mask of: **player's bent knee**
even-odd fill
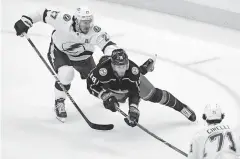
[[[67,85],[71,83],[74,77],[74,70],[72,66],[61,66],[58,70],[58,77],[60,81],[63,85]]]
[[[147,100],[152,102],[155,103],[159,103],[162,99],[163,95],[163,91],[157,88],[154,88],[153,92],[149,98]]]
[[[149,101],[153,102],[154,103],[160,103],[160,104],[168,106],[174,108],[177,104],[178,106],[179,102],[172,94],[167,91],[158,89],[159,88],[155,88],[155,91],[154,92],[148,100]]]

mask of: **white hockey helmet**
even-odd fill
[[[222,120],[224,118],[224,114],[221,109],[221,107],[217,104],[210,104],[206,105],[206,106],[204,110],[203,119],[207,121],[218,120]]]
[[[87,7],[79,7],[81,8],[77,8],[75,13],[74,14],[73,18],[75,23],[75,28],[77,32],[81,32],[87,34],[89,31],[92,26],[93,28],[93,19],[94,21],[93,15],[89,8]]]

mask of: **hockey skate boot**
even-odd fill
[[[57,116],[56,117],[58,120],[64,123],[66,118],[67,118],[67,114],[65,108],[65,102],[64,104],[65,99],[61,98],[57,99],[55,101],[55,111]]]
[[[196,115],[192,109],[191,109],[186,105],[180,102],[178,103],[180,104],[178,104],[174,107],[173,108],[178,111],[191,121],[194,122],[196,119]]]
[[[183,107],[180,111],[183,115],[191,121],[193,122],[196,121],[196,115],[193,110],[188,107],[187,105],[183,104]]]

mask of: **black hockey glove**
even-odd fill
[[[22,18],[15,23],[14,27],[16,31],[16,35],[19,36],[20,36],[24,33],[27,33],[29,28],[33,25],[32,19],[26,16],[22,16]]]
[[[115,105],[119,106],[119,104],[115,96],[112,95],[112,92],[104,92],[102,96],[101,97],[103,101],[103,104],[105,108],[111,110],[112,112],[116,112],[117,110],[116,111]]]
[[[137,125],[139,119],[140,113],[137,107],[133,106],[130,106],[129,109],[129,113],[128,111],[129,118],[124,118],[124,120],[129,126],[134,127]]]
[[[144,61],[144,64],[140,66],[140,72],[144,75],[148,72],[152,72],[154,69],[154,61],[152,59],[148,59],[145,63]]]

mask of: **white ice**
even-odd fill
[[[114,130],[105,132],[90,129],[81,116],[76,110],[70,101],[67,101],[68,120],[63,124],[57,121],[53,110],[54,100],[54,79],[45,67],[26,39],[15,36],[13,25],[22,15],[43,7],[72,9],[86,3],[96,14],[95,22],[111,34],[113,40],[128,51],[130,57],[138,64],[142,63],[153,54],[158,53],[158,58],[155,70],[147,75],[149,79],[156,87],[168,90],[182,101],[189,105],[197,114],[198,122],[194,123],[190,122],[178,112],[158,104],[142,101],[140,105],[141,116],[140,123],[152,132],[187,153],[191,137],[205,124],[201,119],[204,106],[209,103],[220,103],[226,115],[225,122],[235,127],[240,124],[240,77],[239,73],[240,65],[240,32],[175,17],[145,10],[97,1],[63,1],[55,0],[48,1],[2,0],[2,24],[1,28],[2,42],[1,58],[2,62],[2,155],[3,159],[16,159],[20,158],[29,159],[91,159],[95,158],[102,159],[112,158],[131,159],[162,158],[181,159],[185,157],[148,135],[138,128],[130,128],[125,124],[121,115],[104,109],[100,101],[89,94],[86,88],[86,82],[80,79],[76,72],[70,93],[81,108],[91,121],[98,123],[113,123],[115,126]],[[46,58],[52,28],[42,23],[38,23],[29,32],[30,37],[42,54]],[[95,59],[99,59],[101,52],[96,52]],[[126,103],[122,108],[127,111]]]

